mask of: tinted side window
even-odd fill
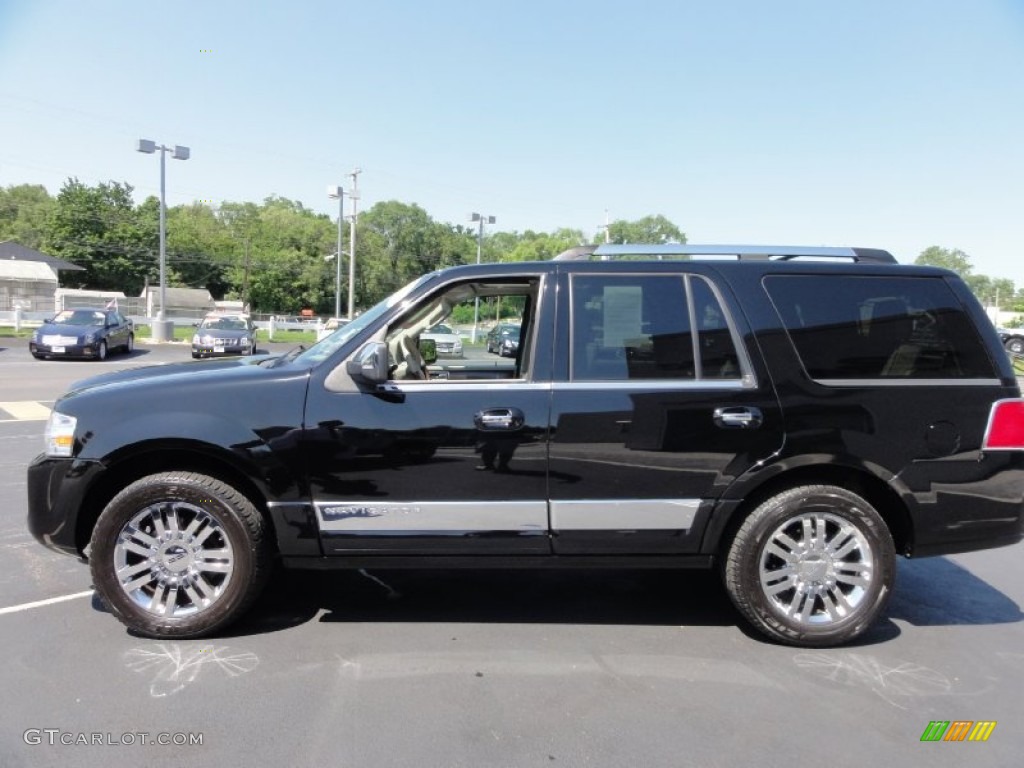
[[[992,378],[997,375],[974,326],[948,285],[940,278],[881,277],[848,275],[791,275],[765,277],[765,286],[810,377],[817,379],[900,378]]]
[[[690,282],[695,312],[695,322],[698,330],[702,377],[713,379],[734,379],[740,377],[740,363],[724,311],[707,282],[691,275]]]

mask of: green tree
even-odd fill
[[[28,248],[38,249],[44,241],[47,221],[54,206],[54,200],[43,186],[24,184],[0,189],[0,241],[13,240]]]
[[[585,239],[581,230],[561,229],[551,233],[537,233],[529,230],[524,233],[519,241],[502,260],[509,261],[526,261],[549,260],[568,249],[584,244]]]
[[[646,216],[635,221],[617,220],[608,225],[609,239],[611,243],[622,244],[642,244],[687,243],[686,235],[674,224],[661,214]],[[600,231],[595,237],[595,242],[604,242],[604,232]]]
[[[150,223],[142,220],[132,201],[130,185],[113,181],[90,187],[71,177],[61,189],[49,218],[46,234],[42,244],[48,252],[83,267],[85,273],[75,273],[74,279],[82,286],[95,289],[124,291],[127,295],[138,295],[147,277],[153,274],[158,250],[158,233]]]
[[[973,269],[968,254],[958,249],[947,249],[936,246],[930,246],[921,253],[914,262],[918,265],[933,266],[948,269],[957,273],[962,277],[966,277],[972,274]]]
[[[222,298],[230,286],[226,273],[239,244],[232,238],[226,224],[217,218],[212,209],[200,203],[194,203],[188,206],[179,206],[168,211],[167,222],[167,249],[171,283],[182,286],[208,289],[215,298]]]

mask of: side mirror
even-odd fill
[[[429,365],[435,363],[437,359],[436,341],[432,339],[420,339],[418,343],[418,348],[425,364]]]
[[[388,353],[386,344],[382,342],[369,342],[362,347],[353,358],[346,363],[346,370],[353,379],[372,384],[382,384],[388,380]]]

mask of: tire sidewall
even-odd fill
[[[155,478],[146,478],[131,485],[115,496],[101,515],[93,532],[90,555],[90,567],[95,587],[106,605],[122,622],[141,634],[157,636],[196,637],[211,633],[233,620],[247,600],[248,588],[254,577],[255,558],[251,549],[249,531],[229,502],[190,479],[173,475],[163,475],[160,484],[149,482]],[[117,577],[114,559],[115,545],[124,526],[141,510],[161,501],[185,502],[201,508],[217,521],[231,545],[234,565],[228,585],[214,604],[195,615],[181,618],[155,616],[135,603],[123,590]]]
[[[866,631],[881,615],[892,591],[895,573],[895,551],[891,536],[883,520],[869,503],[859,496],[842,488],[826,486],[811,486],[793,489],[773,497],[759,506],[741,526],[748,536],[736,538],[728,556],[727,571],[732,570],[731,579],[727,576],[727,586],[732,597],[733,588],[738,587],[746,592],[746,606],[734,599],[734,603],[757,627],[779,641],[806,646],[830,646],[850,641]],[[761,557],[771,534],[788,520],[822,506],[828,514],[848,521],[867,539],[875,566],[871,584],[861,603],[850,616],[821,628],[810,627],[796,622],[779,613],[760,586],[760,567]]]

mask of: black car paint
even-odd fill
[[[915,397],[894,399],[885,387],[825,387],[808,379],[758,281],[776,265],[721,267],[694,263],[683,268],[719,284],[728,310],[736,320],[753,367],[754,385],[738,396],[764,414],[764,429],[729,433],[714,426],[710,415],[718,403],[736,404],[737,392],[697,386],[652,389],[643,385],[575,391],[569,377],[566,265],[551,263],[460,268],[459,279],[515,274],[544,276],[540,307],[522,342],[533,346],[535,365],[531,382],[479,382],[461,390],[427,382],[391,391],[357,384],[341,392],[330,389],[327,378],[403,308],[395,306],[317,365],[285,360],[271,366],[250,360],[144,369],[88,381],[57,402],[56,409],[79,418],[80,439],[74,459],[37,459],[29,469],[30,529],[41,542],[63,551],[82,553],[92,521],[113,492],[142,473],[186,461],[190,467],[219,466],[246,486],[273,521],[279,552],[292,565],[350,567],[376,557],[459,557],[497,564],[592,557],[621,564],[707,564],[744,502],[792,478],[824,478],[871,492],[905,554],[932,554],[1018,542],[1024,529],[1024,456],[1019,452],[981,455],[981,440],[990,401],[1020,396],[1008,359],[992,360],[1000,379],[979,398],[979,388],[965,389],[975,403],[951,415],[948,403],[956,388],[912,385]],[[624,519],[621,530],[560,532],[486,529],[488,500],[700,498],[700,507],[690,528],[636,532]],[[385,506],[432,500],[477,502],[484,530],[371,535],[320,533],[314,504],[362,502],[367,498]],[[477,471],[479,439],[473,417],[496,406],[522,411],[526,424],[514,440],[512,472]],[[424,280],[409,298],[414,302],[455,277],[440,273]],[[963,494],[981,483],[995,490],[964,505]],[[590,263],[577,268],[613,272],[629,265]],[[679,264],[659,263],[644,268],[676,273]],[[972,315],[985,317],[969,297],[962,296]],[[864,274],[886,274],[886,267],[864,266]],[[105,416],[114,408],[126,417],[115,422]]]

